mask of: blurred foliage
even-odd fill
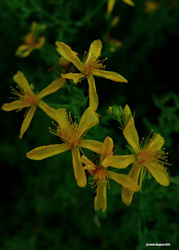
[[[129,104],[135,115],[136,126],[141,137],[147,134],[152,128],[164,136],[171,166],[167,168],[171,178],[171,185],[166,188],[159,185],[152,179],[145,178],[142,192],[135,194],[131,206],[127,207],[122,203],[120,195],[120,187],[111,181],[108,191],[108,207],[105,213],[95,212],[93,208],[94,190],[89,186],[83,189],[78,188],[74,179],[70,153],[67,152],[39,162],[31,161],[25,157],[25,153],[36,146],[58,143],[58,138],[48,132],[48,127],[53,126],[50,119],[39,109],[35,115],[30,128],[22,140],[17,139],[22,120],[23,112],[1,112],[1,175],[0,238],[0,246],[1,250],[72,249],[135,249],[140,250],[145,249],[145,243],[160,243],[171,242],[171,249],[178,249],[178,218],[179,192],[178,155],[179,146],[176,136],[179,129],[178,110],[179,98],[177,94],[178,65],[175,61],[178,52],[179,32],[178,28],[179,18],[179,1],[162,0],[158,9],[151,13],[145,13],[145,1],[135,0],[135,7],[131,7],[118,0],[111,15],[106,15],[107,1],[103,0],[94,1],[86,0],[67,1],[61,0],[0,0],[0,24],[1,34],[0,45],[1,62],[0,66],[1,82],[0,88],[1,94],[1,104],[6,102],[9,95],[10,85],[14,85],[12,77],[19,70],[23,71],[29,81],[34,83],[36,89],[41,90],[61,74],[57,71],[47,71],[53,67],[59,67],[59,56],[56,51],[55,40],[63,41],[73,48],[82,57],[92,41],[99,38],[103,41],[102,57],[108,57],[106,68],[120,73],[130,82],[126,84],[114,83],[103,78],[95,79],[100,102],[99,110],[101,123],[89,131],[87,137],[103,141],[104,137],[108,135],[114,138],[117,153],[127,153],[126,143],[116,121],[109,119],[107,113],[108,106]],[[65,105],[78,120],[88,104],[87,99],[88,92],[87,84],[84,80],[76,86],[67,82],[64,88],[44,100],[52,106]],[[35,50],[26,58],[19,58],[15,56],[15,51],[22,42],[23,38],[29,31],[33,21],[46,26],[43,34],[46,38],[45,45],[39,50]],[[109,36],[119,41],[123,44],[111,52],[111,46],[108,40]],[[111,22],[115,16],[121,17],[116,26],[112,26]],[[96,157],[93,153],[87,152],[92,157]]]

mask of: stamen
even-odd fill
[[[62,141],[66,144],[68,144],[71,149],[74,148],[79,147],[81,138],[79,135],[78,129],[78,125],[75,117],[75,121],[73,123],[72,117],[70,111],[68,115],[66,112],[66,124],[65,128],[60,126],[61,125],[55,126],[57,127],[56,130],[50,128],[50,132],[55,135],[59,136]]]
[[[96,59],[96,57],[94,56],[90,56],[90,58],[85,64],[82,71],[85,74],[83,75],[88,75],[92,73],[93,70],[98,69],[105,69],[105,65],[103,65],[103,62],[107,60],[107,58],[105,58],[101,60]]]
[[[148,144],[150,143],[151,137],[152,132],[153,134],[153,129],[151,129],[145,140],[143,147],[144,147]]]

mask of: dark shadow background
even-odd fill
[[[159,185],[152,179],[145,178],[142,193],[136,193],[130,207],[126,207],[121,200],[120,194],[121,188],[116,184],[111,182],[108,192],[108,207],[105,213],[95,212],[93,208],[94,190],[89,185],[82,189],[78,188],[75,182],[71,162],[71,157],[69,152],[38,162],[32,161],[26,158],[25,153],[37,146],[58,143],[58,138],[48,132],[48,127],[52,125],[51,121],[41,110],[37,110],[31,125],[22,140],[17,139],[19,132],[24,112],[7,112],[1,111],[1,135],[0,150],[1,154],[0,195],[1,199],[0,212],[0,250],[29,250],[44,249],[49,250],[78,249],[135,249],[140,250],[145,249],[145,243],[161,243],[170,242],[172,249],[177,249],[178,231],[178,207],[179,203],[178,192],[179,179],[178,170],[178,140],[179,124],[178,113],[179,109],[178,84],[179,5],[178,1],[172,1],[174,7],[170,7],[171,1],[163,1],[157,10],[152,13],[145,13],[144,8],[145,1],[136,0],[136,6],[132,8],[118,0],[111,15],[107,17],[106,12],[107,1],[75,0],[77,1],[49,0],[45,1],[1,0],[0,7],[0,49],[1,61],[0,68],[1,82],[0,86],[1,104],[7,102],[10,95],[10,85],[15,86],[12,77],[19,70],[23,71],[29,81],[34,83],[37,90],[41,90],[54,79],[60,76],[57,72],[48,72],[49,68],[58,66],[59,55],[56,51],[55,40],[64,41],[82,56],[87,51],[91,42],[96,39],[101,39],[103,43],[102,57],[108,57],[106,64],[106,69],[118,72],[128,79],[128,84],[114,83],[106,79],[96,78],[96,84],[100,102],[99,111],[102,117],[101,124],[89,131],[89,137],[98,139],[102,141],[106,135],[112,136],[117,146],[123,147],[120,152],[126,152],[126,145],[115,121],[105,121],[106,111],[109,105],[123,105],[128,104],[135,113],[136,126],[140,136],[146,136],[152,128],[166,139],[165,147],[169,154],[169,161],[173,165],[167,168],[171,179],[171,185],[166,188]],[[26,58],[19,58],[15,56],[16,49],[22,42],[23,36],[28,33],[32,20],[47,26],[43,34],[46,38],[46,42],[42,49],[36,50]],[[87,94],[87,84],[84,80],[78,87],[67,87],[45,99],[48,103],[61,104],[67,104],[76,101],[76,110],[82,114],[84,107],[79,104]],[[124,45],[111,54],[110,46],[105,37],[109,31],[111,37],[121,41]],[[120,22],[116,27],[110,28],[110,22],[115,15],[120,15]]]

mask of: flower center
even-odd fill
[[[17,89],[11,88],[11,93],[16,96],[14,99],[21,100],[22,102],[22,107],[24,103],[25,106],[38,105],[38,100],[37,98],[33,93],[29,92],[28,93],[23,91],[23,90],[19,88],[20,89]]]
[[[153,155],[152,152],[144,150],[141,150],[137,155],[137,157],[138,163],[143,165],[145,163],[152,160],[153,159]]]
[[[71,148],[69,149],[74,149],[80,146],[81,138],[79,135],[78,129],[78,125],[76,121],[73,122],[71,116],[70,112],[69,114],[66,118],[66,123],[64,127],[58,126],[57,125],[57,130],[54,130],[50,128],[50,132],[60,137],[61,140]]]
[[[168,153],[163,150],[154,150],[156,151],[149,150],[147,147],[143,149],[137,154],[137,162],[140,164],[147,166],[147,163],[152,162],[150,161],[154,162],[164,165],[172,165],[168,163],[167,156]]]
[[[34,46],[36,42],[34,37],[31,33],[29,34],[25,37],[25,43],[29,45],[29,47],[34,47]]]
[[[29,94],[25,95],[22,99],[22,100],[25,104],[34,105],[38,105],[38,100],[35,95]]]
[[[83,74],[88,76],[88,75],[92,74],[92,71],[96,69],[103,69],[106,67],[102,64],[105,59],[103,61],[91,59],[88,60],[88,61],[84,66],[82,70],[82,72]]]
[[[95,181],[99,183],[100,182],[104,183],[106,180],[105,168],[101,166],[100,166],[96,167],[96,168],[93,173],[94,179]]]

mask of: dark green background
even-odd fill
[[[136,0],[136,6],[132,8],[118,0],[111,16],[107,17],[106,12],[107,1],[74,0],[28,0],[1,0],[0,7],[0,26],[1,30],[0,49],[1,61],[0,68],[1,82],[0,87],[2,104],[8,101],[10,94],[10,85],[15,86],[12,77],[19,70],[23,71],[29,81],[34,83],[37,90],[41,90],[60,75],[55,71],[47,73],[49,68],[58,66],[59,55],[56,51],[55,40],[63,41],[77,51],[82,58],[93,40],[101,39],[103,43],[102,57],[108,57],[106,68],[120,73],[129,80],[128,84],[115,83],[106,79],[96,78],[96,84],[100,102],[99,111],[102,123],[89,131],[88,138],[97,139],[101,141],[108,135],[113,138],[117,147],[116,153],[128,153],[125,141],[122,137],[117,122],[110,120],[106,112],[109,105],[124,105],[128,103],[135,115],[136,126],[140,137],[146,136],[152,128],[166,139],[165,147],[169,154],[169,162],[173,164],[168,168],[168,172],[171,177],[171,185],[166,188],[155,182],[153,178],[144,180],[142,192],[135,194],[131,206],[127,207],[121,201],[119,185],[111,181],[108,191],[108,207],[105,213],[95,212],[93,208],[94,190],[89,185],[82,189],[77,187],[73,174],[70,151],[39,162],[32,161],[26,158],[25,153],[37,146],[58,143],[60,139],[48,132],[48,127],[53,126],[50,119],[39,109],[36,113],[29,129],[22,140],[17,139],[23,118],[23,112],[7,112],[1,111],[1,137],[0,150],[1,154],[0,195],[0,250],[23,250],[100,249],[135,249],[140,250],[146,248],[145,243],[171,243],[171,249],[178,249],[177,241],[179,196],[178,153],[179,145],[176,137],[179,130],[178,112],[179,108],[179,98],[177,94],[178,84],[179,2],[171,9],[167,8],[170,1],[164,1],[157,11],[151,14],[144,13],[144,1]],[[65,88],[43,100],[53,104],[70,104],[69,110],[78,118],[83,112],[87,106],[87,82],[85,80],[77,86],[66,84]],[[45,32],[46,42],[42,49],[34,51],[28,58],[16,58],[15,53],[16,49],[22,42],[22,37],[28,33],[32,20],[47,26]],[[110,37],[121,40],[124,46],[111,54],[104,34],[110,31]],[[114,15],[120,15],[120,22],[116,27],[110,28],[110,21]],[[95,155],[86,151],[92,160]]]

